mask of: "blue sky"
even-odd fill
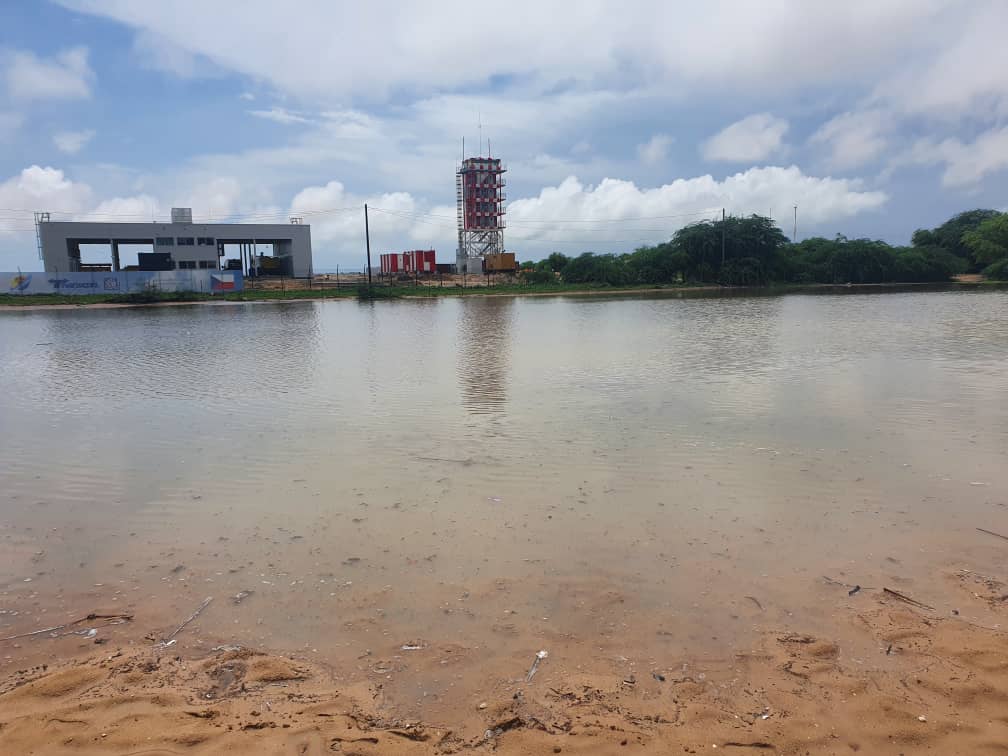
[[[364,6],[330,2],[63,0],[52,2],[8,0],[0,10],[0,269],[37,267],[31,211],[50,210],[54,218],[103,219],[166,218],[172,205],[192,206],[195,219],[277,220],[300,214],[311,224],[317,269],[361,266],[364,201],[376,208],[371,225],[377,251],[434,246],[445,261],[454,258],[454,169],[463,135],[474,154],[479,130],[508,165],[508,246],[523,259],[553,252],[621,251],[669,237],[682,224],[720,213],[772,213],[790,235],[793,205],[798,205],[799,235],[871,236],[905,244],[914,228],[936,225],[962,209],[1008,205],[1008,53],[1008,4],[995,0],[883,0],[837,3],[719,0],[698,5],[666,2],[510,3],[487,21],[473,20],[471,2],[398,3],[375,0]]]

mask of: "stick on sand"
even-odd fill
[[[162,643],[166,643],[173,638],[192,621],[197,618],[208,605],[212,602],[212,597],[208,597],[203,602],[192,615],[191,615],[185,620],[169,635],[163,639]]]

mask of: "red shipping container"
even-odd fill
[[[434,273],[436,269],[436,254],[434,250],[416,250],[400,253],[381,254],[380,258],[382,274],[411,273]]]

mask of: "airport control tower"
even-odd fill
[[[464,158],[456,172],[458,245],[457,256],[457,273],[478,274],[482,272],[482,261],[486,256],[504,253],[505,204],[505,168],[500,159],[488,157]]]

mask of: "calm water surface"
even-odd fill
[[[730,654],[763,627],[828,627],[836,602],[850,600],[821,577],[873,587],[895,585],[937,604],[954,569],[1002,570],[1003,544],[975,532],[975,526],[1008,533],[1008,291],[712,299],[482,298],[376,303],[337,302],[0,313],[0,636],[119,606],[136,613],[132,638],[172,628],[208,595],[216,600],[180,642],[195,650],[226,641],[317,655],[365,676],[382,675],[403,709],[422,715],[491,670],[521,674],[537,648],[550,648],[552,664],[631,656],[651,663]],[[399,647],[411,641],[452,645],[458,666],[426,667]],[[39,643],[0,646],[0,662],[17,666]],[[239,590],[253,593],[238,605],[230,600]]]

